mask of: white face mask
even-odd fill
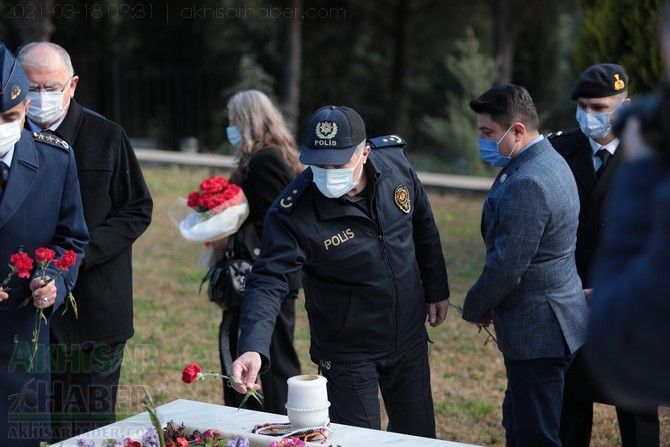
[[[321,193],[328,198],[339,198],[353,189],[359,184],[363,169],[362,167],[357,179],[353,181],[353,174],[363,155],[363,150],[353,168],[336,168],[326,169],[315,166],[311,166],[313,174],[313,181]]]
[[[63,100],[65,92],[69,87],[69,83],[61,92],[29,92],[26,98],[30,99],[30,103],[27,114],[30,120],[41,126],[48,126],[58,121],[63,116],[64,112],[69,104],[69,98],[67,104],[63,107]]]
[[[0,157],[2,157],[8,153],[14,146],[19,140],[21,136],[23,118],[11,122],[0,125]]]

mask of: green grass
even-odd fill
[[[128,415],[143,411],[141,402],[145,396],[140,385],[145,382],[151,389],[158,405],[177,399],[189,399],[222,404],[222,381],[214,379],[187,385],[180,381],[182,368],[195,361],[206,371],[219,371],[218,333],[221,311],[202,294],[198,294],[200,280],[205,270],[197,261],[203,246],[183,240],[168,217],[168,208],[178,196],[184,197],[206,177],[214,173],[225,174],[208,169],[146,166],[143,171],[155,202],[153,221],[150,227],[134,246],[135,336],[129,341],[123,366],[118,409],[119,413]],[[486,335],[462,320],[454,309],[450,309],[447,321],[438,328],[429,328],[431,371],[438,437],[454,441],[496,447],[504,446],[504,432],[501,426],[501,405],[506,383],[502,358],[494,343],[485,344]],[[482,267],[485,253],[480,233],[481,194],[429,194],[434,214],[439,227],[449,276],[452,304],[461,304],[470,285],[477,279]],[[613,407],[597,406],[591,447],[620,445]],[[309,334],[303,298],[297,303],[296,346],[301,358],[303,373],[317,372],[308,356]],[[662,445],[670,445],[667,426],[668,414],[665,408],[662,412]]]

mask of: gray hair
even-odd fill
[[[63,65],[66,69],[70,77],[74,76],[74,71],[70,56],[66,50],[59,45],[51,42],[42,41],[40,42],[32,42],[25,45],[20,48],[17,54],[17,60],[22,67],[37,67],[47,65],[49,61],[49,56],[42,53],[32,54],[38,49],[46,47],[56,53],[60,58]]]

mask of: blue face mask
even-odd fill
[[[583,133],[588,137],[594,139],[599,139],[608,136],[611,132],[610,116],[618,109],[623,102],[623,99],[612,112],[592,113],[587,113],[578,106],[576,113],[576,118]]]
[[[355,165],[349,168],[333,168],[327,169],[316,166],[311,166],[313,174],[313,181],[321,193],[328,198],[337,198],[342,196],[358,186],[363,170],[359,173],[357,180],[353,181],[353,175],[356,168],[362,157],[363,151],[361,153]]]
[[[232,145],[237,146],[242,140],[242,136],[239,130],[236,126],[230,126],[226,128],[227,137],[229,141]]]
[[[504,156],[500,153],[499,146],[500,141],[506,136],[513,126],[513,124],[498,141],[490,140],[480,137],[478,141],[478,145],[481,158],[486,162],[495,167],[506,167],[510,162],[515,149],[516,149],[516,144],[508,156]]]

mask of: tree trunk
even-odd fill
[[[409,45],[408,41],[409,35],[409,24],[411,20],[409,8],[409,2],[402,0],[397,0],[395,6],[394,26],[392,27],[394,52],[390,86],[391,88],[390,101],[387,118],[388,126],[387,132],[402,134],[405,128],[408,105],[407,81],[409,61]]]
[[[531,18],[538,3],[538,0],[490,0],[494,22],[494,48],[495,58],[499,65],[500,70],[500,74],[497,82],[501,84],[511,83],[513,81],[514,61],[514,57],[519,37],[523,28]]]
[[[291,130],[295,132],[298,128],[298,122],[300,98],[301,94],[300,88],[301,76],[302,40],[302,20],[298,17],[289,20],[286,32],[286,61],[284,65],[284,70],[282,86],[280,94],[282,108],[285,114],[287,124]],[[302,11],[303,0],[290,0],[290,7],[295,11]]]

